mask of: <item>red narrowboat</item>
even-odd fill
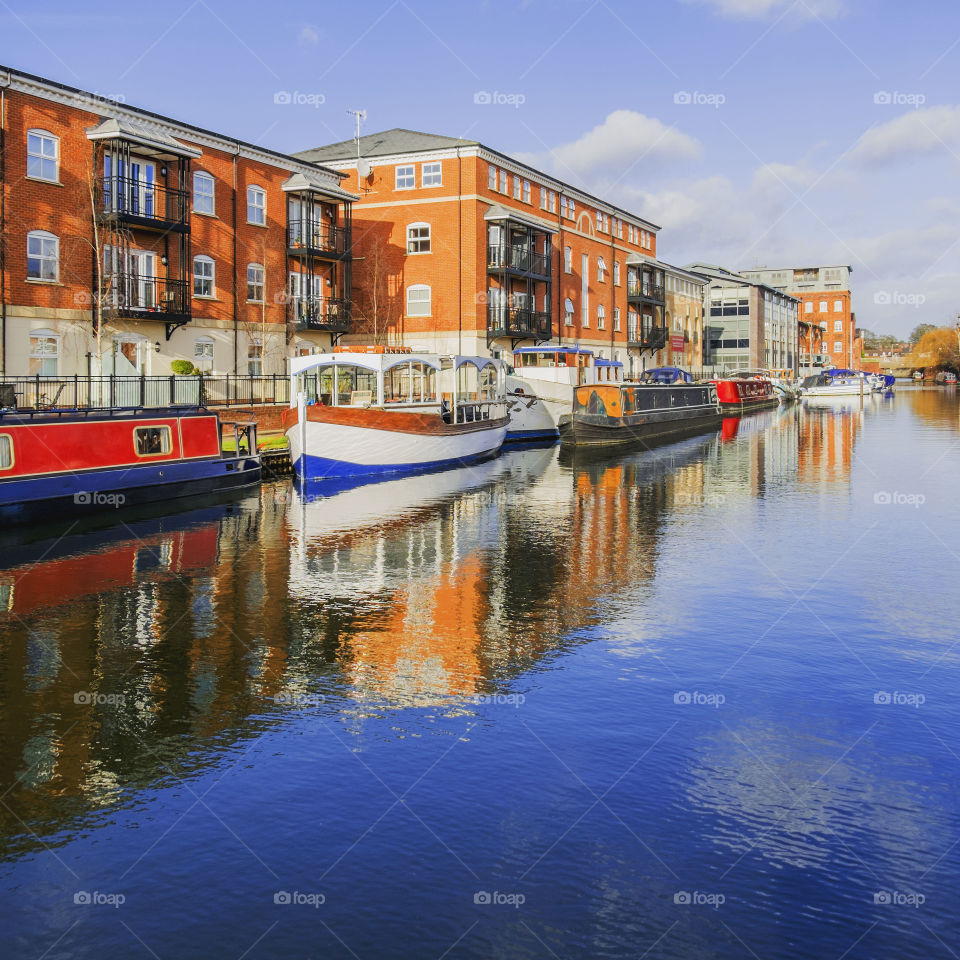
[[[261,471],[254,424],[233,424],[237,448],[232,453],[221,449],[221,423],[217,414],[201,409],[135,409],[0,412],[0,521],[10,523],[51,519],[61,515],[86,516],[92,512],[166,501],[171,499],[244,487],[260,483]]]
[[[779,403],[779,398],[771,380],[765,377],[751,375],[747,376],[734,376],[723,379],[716,379],[712,381],[716,386],[721,411],[726,414],[739,414],[776,407]]]

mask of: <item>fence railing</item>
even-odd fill
[[[289,379],[284,374],[270,375],[148,376],[118,376],[90,377],[78,375],[72,377],[8,376],[0,380],[0,397],[8,404],[12,388],[13,403],[17,409],[33,410],[54,409],[105,409],[121,407],[160,408],[175,406],[229,407],[268,404],[289,404]]]
[[[162,183],[152,182],[126,177],[108,176],[101,179],[102,212],[104,216],[124,218],[140,221],[184,225],[189,222],[189,199],[187,191],[169,187]]]

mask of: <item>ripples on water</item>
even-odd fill
[[[958,405],[953,390],[907,390],[857,406],[793,407],[727,425],[722,432],[619,459],[567,462],[554,449],[514,452],[483,466],[305,498],[283,483],[237,503],[200,503],[177,515],[31,544],[7,543],[0,578],[0,874],[4,955],[19,957],[630,957],[922,958],[959,952],[954,892],[958,878],[957,731]]]

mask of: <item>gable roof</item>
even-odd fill
[[[461,139],[409,130],[404,128],[394,128],[383,132],[366,135],[360,138],[360,155],[366,158],[453,148],[459,146],[480,146],[478,141]],[[341,142],[294,153],[293,156],[309,162],[319,162],[355,159],[357,155],[357,143],[355,137]]]

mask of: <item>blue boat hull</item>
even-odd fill
[[[468,456],[414,464],[383,464],[369,465],[310,455],[301,456],[295,464],[295,473],[299,478],[311,481],[315,480],[361,478],[375,479],[403,475],[411,475],[453,468],[478,463],[496,456],[499,450],[495,449]]]
[[[0,523],[28,523],[67,516],[84,517],[96,512],[114,512],[126,508],[208,493],[237,489],[261,483],[261,470],[258,457],[166,462],[142,466],[56,474],[0,482]]]

